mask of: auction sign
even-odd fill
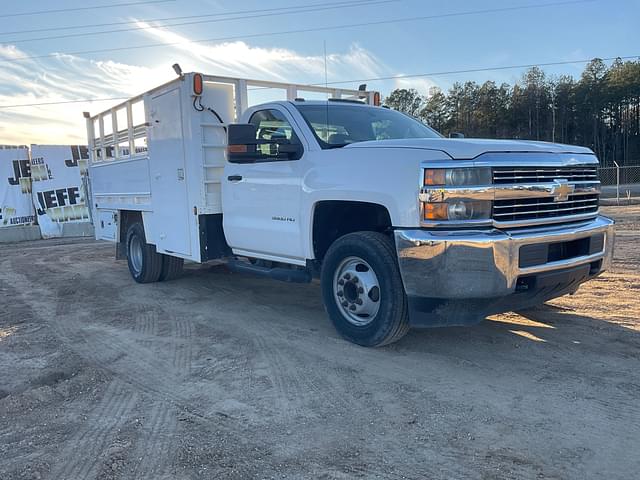
[[[63,223],[89,222],[88,204],[83,181],[88,172],[88,151],[86,146],[60,146],[32,145],[30,166],[32,182],[33,199],[42,236],[47,237],[61,236]]]
[[[30,172],[29,152],[27,147],[0,146],[0,228],[23,225],[32,225],[35,221],[35,217],[31,194],[32,186]]]

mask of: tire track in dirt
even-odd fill
[[[66,479],[73,480],[81,478],[95,478],[101,463],[101,454],[127,420],[137,401],[138,395],[128,390],[125,385],[115,379],[108,386],[99,403],[93,410],[78,432],[71,439],[67,440],[65,448],[59,457],[71,460],[60,465],[51,474],[52,479]]]
[[[131,337],[124,332],[108,327],[92,324],[92,319],[108,312],[119,313],[116,299],[104,292],[90,304],[93,311],[86,310],[81,312],[73,310],[71,306],[82,305],[83,296],[87,294],[81,290],[82,284],[78,281],[78,288],[62,287],[54,291],[43,285],[39,285],[38,295],[29,299],[35,314],[51,325],[60,338],[73,350],[96,366],[111,373],[140,391],[163,397],[181,408],[196,421],[205,422],[215,421],[217,428],[225,428],[235,432],[235,427],[226,421],[224,425],[219,423],[224,416],[209,417],[201,407],[190,405],[189,396],[177,387],[182,376],[174,369],[173,365],[138,345]],[[2,263],[4,274],[10,276],[13,283],[21,295],[25,295],[32,290],[33,284],[25,274],[13,270],[9,260]]]
[[[353,398],[345,398],[343,389],[336,382],[330,381],[331,374],[324,375],[327,371],[323,370],[321,375],[312,368],[305,368],[303,357],[282,353],[287,351],[284,345],[287,341],[284,336],[291,333],[291,329],[282,328],[278,325],[271,325],[268,318],[252,329],[240,324],[228,324],[226,320],[222,320],[223,325],[233,329],[252,346],[247,348],[252,354],[252,358],[243,357],[245,366],[243,373],[249,372],[254,380],[256,371],[263,372],[268,380],[267,388],[255,392],[261,397],[271,398],[272,404],[269,410],[274,414],[292,423],[301,417],[308,416],[310,411],[317,411],[309,406],[313,404],[321,405],[325,409],[330,407],[345,411],[352,407],[357,400]],[[182,287],[196,297],[207,298],[222,296],[227,297],[227,293],[237,294],[236,290],[224,285],[208,286],[212,280],[206,281],[202,278],[184,278]],[[275,311],[272,307],[261,305],[250,305],[247,312],[247,317],[273,316]],[[226,300],[215,305],[219,314],[228,309],[234,311],[238,308],[236,304],[229,305]],[[201,316],[194,316],[192,321],[208,328],[213,324]],[[158,305],[171,305],[171,299],[164,296],[156,299]],[[223,368],[217,371],[224,376],[229,372]],[[217,320],[222,319],[225,315],[217,315]],[[255,388],[259,382],[252,381]]]
[[[247,307],[257,312],[248,311],[248,315],[255,313],[254,317],[259,318],[259,324],[254,324],[254,328],[250,330],[241,325],[235,325],[255,346],[254,350],[262,361],[260,367],[266,367],[268,378],[274,390],[273,397],[275,410],[285,418],[292,420],[313,409],[307,408],[311,402],[325,407],[329,405],[341,411],[348,411],[357,405],[361,407],[357,399],[351,396],[345,396],[345,389],[331,378],[341,376],[338,370],[331,367],[324,357],[317,358],[327,364],[327,368],[335,371],[335,375],[331,375],[325,368],[320,376],[317,368],[304,368],[309,359],[296,355],[292,357],[290,349],[285,349],[283,343],[288,342],[284,335],[297,334],[295,330],[270,322],[271,318],[281,314],[278,309],[269,305],[268,301],[255,292],[251,292],[256,303]],[[214,278],[204,281],[198,277],[198,283],[194,284],[187,280],[184,287],[196,295],[206,296],[217,295],[230,293],[237,294],[235,290],[223,284],[219,287],[212,283]],[[218,306],[223,309],[223,304]],[[282,353],[286,350],[287,354]]]
[[[138,439],[133,454],[133,458],[140,459],[129,478],[155,480],[165,474],[166,467],[170,462],[173,455],[173,446],[177,428],[177,413],[175,407],[166,402],[155,403],[147,412],[149,416],[138,435]]]
[[[260,314],[261,321],[259,325],[260,331],[254,329],[245,333],[252,341],[256,347],[256,352],[263,359],[263,363],[268,369],[268,376],[275,389],[274,395],[276,407],[280,414],[291,420],[301,416],[308,416],[310,412],[319,410],[309,407],[316,405],[324,410],[329,406],[336,410],[344,412],[348,411],[355,406],[357,400],[351,396],[332,379],[339,378],[340,373],[336,371],[334,376],[330,371],[334,371],[321,355],[315,359],[326,365],[326,369],[319,368],[316,362],[311,361],[307,352],[299,352],[284,348],[289,343],[285,335],[293,333],[279,325],[274,325]],[[275,309],[267,305],[260,305],[256,308],[270,316],[274,314]]]
[[[141,336],[137,341],[142,346],[148,349],[152,348],[154,343],[152,339],[146,337],[155,337],[158,333],[158,325],[156,312],[145,310],[141,310],[135,317],[133,331]]]
[[[162,435],[163,431],[175,432],[178,410],[190,421],[206,425],[214,423],[217,430],[235,434],[237,426],[227,421],[228,415],[210,417],[202,408],[192,405],[188,395],[181,395],[178,386],[182,377],[188,374],[191,361],[191,346],[185,343],[191,340],[192,326],[190,319],[176,319],[170,316],[166,325],[159,326],[157,307],[142,310],[142,317],[134,323],[145,333],[170,332],[169,349],[159,349],[164,358],[146,348],[142,348],[132,336],[123,332],[97,327],[91,322],[95,315],[106,315],[116,318],[120,309],[112,307],[117,301],[105,291],[104,302],[93,302],[92,311],[76,312],[70,307],[82,304],[83,292],[78,289],[64,287],[55,291],[41,288],[34,313],[52,326],[59,337],[81,356],[100,368],[109,372],[135,389],[151,396],[164,398],[165,402],[152,419],[150,433],[141,439],[141,457],[146,460],[137,470],[139,477],[157,478],[156,472],[161,472],[170,456],[175,438],[173,434]],[[101,464],[96,463],[81,472],[77,466],[68,467],[62,474],[51,478],[85,478],[89,475],[94,476]],[[21,291],[30,291],[28,277],[12,271],[11,278]],[[91,451],[97,458],[114,437],[105,435],[102,444],[93,446]],[[150,452],[167,452],[161,457],[152,462],[148,457]],[[159,339],[161,348],[167,346],[167,339],[160,334]],[[152,339],[142,341],[153,347],[154,343]],[[47,301],[47,297],[55,299],[54,303]]]
[[[276,411],[290,420],[295,420],[302,412],[300,398],[303,390],[300,384],[299,379],[296,375],[284,374],[288,369],[286,364],[282,360],[282,355],[279,355],[261,336],[257,335],[252,338],[257,351],[263,359],[268,371],[268,377],[271,384],[275,390],[274,395],[274,404]]]
[[[187,377],[191,369],[192,353],[192,338],[193,324],[190,318],[168,314],[164,309],[158,307],[158,304],[150,305],[138,304],[138,310],[134,313],[133,330],[136,334],[136,342],[143,347],[152,352],[154,356],[171,364],[177,377]]]
[[[155,356],[173,366],[177,380],[188,374],[191,362],[191,346],[192,326],[189,319],[183,319],[167,314],[156,306],[147,306],[140,304],[134,314],[133,329],[137,336],[136,342]],[[135,441],[134,458],[142,459],[136,465],[131,478],[141,478],[156,479],[160,477],[171,460],[177,425],[177,408],[169,402],[153,403],[151,409],[145,409],[146,420]]]
[[[310,394],[310,385],[304,385],[300,378],[290,366],[284,356],[265,339],[263,333],[250,332],[242,326],[234,325],[235,328],[239,328],[242,335],[246,335],[253,346],[253,350],[261,360],[261,365],[254,365],[252,371],[257,367],[261,370],[266,370],[266,376],[272,388],[273,410],[283,417],[292,420],[302,414],[302,405],[300,401],[303,396]],[[234,293],[234,290],[224,285],[213,287],[210,279],[202,278],[199,273],[196,284],[189,280],[184,281],[184,288],[197,297],[204,297],[213,295],[223,295]],[[198,322],[210,327],[210,323],[203,320]],[[159,299],[158,302],[167,302],[167,299]],[[225,305],[219,305],[219,309],[224,309]],[[265,391],[261,391],[259,395],[264,395]],[[265,325],[261,324],[261,328]]]
[[[192,354],[192,344],[191,340],[193,327],[191,320],[187,318],[174,318],[171,326],[172,334],[175,341],[171,342],[174,346],[172,362],[174,368],[178,371],[180,375],[188,376],[191,368]]]
[[[140,304],[141,311],[136,315],[135,331],[143,337],[138,340],[141,346],[155,352],[159,357],[163,357],[173,366],[177,377],[183,377],[188,375],[191,363],[191,346],[192,326],[189,319],[182,319],[169,315],[162,315],[163,311],[157,311],[157,306],[146,308]],[[173,455],[178,413],[176,407],[168,402],[160,402],[153,405],[151,409],[145,411],[149,416],[141,430],[136,441],[134,457],[140,459],[132,473],[132,478],[148,479],[155,480],[163,474]]]

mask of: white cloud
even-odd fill
[[[163,73],[150,68],[138,67],[111,62],[97,62],[63,54],[44,60],[29,60],[5,63],[0,81],[0,105],[16,105],[67,101],[88,98],[105,98],[133,96],[161,81]],[[104,102],[52,105],[0,109],[0,144],[56,143],[85,143],[86,139],[82,114],[83,110],[99,111],[116,102]],[[29,55],[14,47],[0,49],[0,60]],[[167,79],[172,76],[167,72]]]
[[[144,22],[138,22],[141,31],[155,40],[173,44],[174,56],[182,57],[188,65],[196,65],[197,69],[213,74],[298,83],[321,83],[325,80],[324,55],[304,55],[290,49],[254,47],[242,41],[225,42],[214,44],[188,43],[189,39],[169,30],[154,27]],[[346,53],[327,53],[327,72],[328,80],[374,76],[380,75],[384,67],[374,55],[354,43]]]
[[[23,55],[18,48],[13,45],[0,45],[0,56],[4,57],[5,58],[15,58],[23,56]]]
[[[432,87],[439,87],[439,84],[432,80],[426,77],[414,77],[412,78],[398,78],[394,79],[394,88],[411,89],[416,89],[420,95],[428,96],[429,92]]]
[[[3,63],[3,74],[0,78],[0,105],[8,105],[53,102],[90,98],[128,97],[133,96],[171,79],[175,76],[169,65],[178,60],[185,71],[200,71],[208,74],[300,83],[323,83],[325,75],[325,60],[323,55],[305,55],[290,49],[256,47],[240,41],[209,45],[189,43],[187,38],[165,29],[154,28],[140,22],[139,26],[149,27],[141,31],[159,41],[178,44],[164,48],[163,58],[170,58],[166,65],[146,66],[132,65],[111,61],[98,61],[62,54],[47,58]],[[81,111],[90,110],[93,114],[103,110],[118,102],[101,102],[0,109],[0,144],[59,143],[85,143],[85,126]],[[387,69],[372,53],[355,44],[345,52],[327,53],[327,75],[329,81],[347,78],[362,78],[379,76]],[[13,46],[0,46],[0,61],[30,55]]]

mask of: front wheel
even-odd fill
[[[321,275],[322,291],[325,306],[336,329],[345,339],[363,346],[372,347],[385,345],[396,341],[403,337],[409,329],[408,311],[407,302],[393,244],[387,236],[376,232],[356,232],[341,237],[332,244],[324,258]]]

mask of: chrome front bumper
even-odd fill
[[[395,241],[401,273],[407,295],[410,299],[414,297],[445,300],[464,301],[476,299],[494,299],[515,294],[518,278],[549,272],[560,271],[588,264],[593,265],[598,262],[598,273],[610,267],[613,255],[614,237],[614,221],[599,215],[596,219],[570,225],[550,226],[510,231],[494,229],[468,231],[409,230],[399,229],[395,231]],[[523,268],[519,267],[519,251],[522,246],[534,244],[562,242],[583,239],[600,233],[604,234],[603,248],[599,252]]]

